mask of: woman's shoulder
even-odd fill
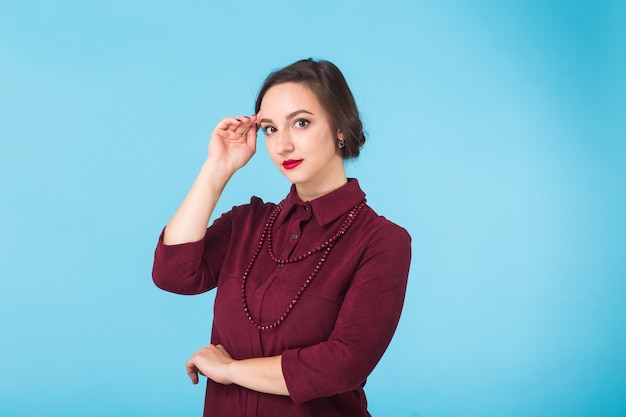
[[[265,222],[276,205],[275,203],[265,202],[260,198],[253,195],[248,203],[232,206],[232,208],[222,213],[212,224],[209,228],[222,228],[238,232],[239,233],[244,232],[251,228],[250,230],[256,230],[257,227]]]
[[[276,204],[272,202],[265,202],[261,197],[255,196],[251,196],[249,202],[245,204],[238,206],[232,208],[237,209],[244,211],[252,211],[261,210],[263,211],[268,209],[271,210],[275,208]]]
[[[244,204],[233,206],[230,211],[224,214],[235,219],[247,218],[266,217],[276,206],[276,204],[272,202],[264,202],[262,198],[255,196],[251,196],[250,201]]]
[[[363,221],[360,223],[363,230],[373,235],[384,236],[386,239],[408,241],[409,244],[412,238],[405,228],[390,220],[384,216],[377,213],[373,208],[366,204],[364,211]]]

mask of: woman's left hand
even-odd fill
[[[209,345],[197,351],[186,363],[186,367],[187,373],[194,384],[198,384],[198,374],[203,375],[212,380],[218,383],[226,385],[232,384],[229,374],[229,365],[234,361],[230,355],[222,345],[217,345],[209,344]]]

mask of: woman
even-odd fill
[[[185,365],[192,382],[198,383],[198,373],[207,376],[204,416],[369,416],[363,385],[390,342],[401,313],[410,261],[410,237],[405,230],[375,213],[365,202],[365,196],[356,179],[347,179],[343,161],[357,156],[365,140],[355,101],[341,72],[330,61],[301,60],[270,75],[260,90],[253,115],[222,119],[211,135],[207,157],[191,190],[164,230],[156,248],[153,273],[155,284],[165,290],[182,294],[198,294],[217,287],[211,344],[197,351]],[[249,203],[226,212],[207,229],[207,224],[221,193],[234,172],[245,165],[255,153],[258,128],[265,132],[267,151],[278,168],[293,185],[285,199],[278,205],[252,197]]]

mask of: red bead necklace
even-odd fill
[[[246,315],[251,324],[259,330],[268,330],[276,327],[284,321],[293,309],[306,289],[311,283],[320,270],[338,239],[350,228],[365,205],[365,200],[354,206],[348,214],[345,220],[334,235],[324,242],[315,248],[295,257],[286,259],[280,259],[275,256],[272,245],[272,232],[275,221],[283,206],[283,201],[272,211],[264,228],[258,245],[242,277],[241,292],[243,307]],[[251,315],[246,298],[246,283],[250,272],[266,240],[267,240],[268,252],[271,259],[280,267],[286,264],[293,263],[301,261],[318,252],[323,251],[320,259],[312,272],[300,288],[283,314],[271,324],[263,325],[257,323]]]

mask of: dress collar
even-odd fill
[[[285,221],[296,205],[307,207],[319,225],[323,227],[335,220],[342,215],[346,213],[365,198],[365,194],[361,189],[357,179],[349,178],[347,183],[339,188],[329,193],[308,202],[304,202],[298,197],[295,186],[292,184],[290,192],[283,201],[283,207],[275,222],[279,225]]]

